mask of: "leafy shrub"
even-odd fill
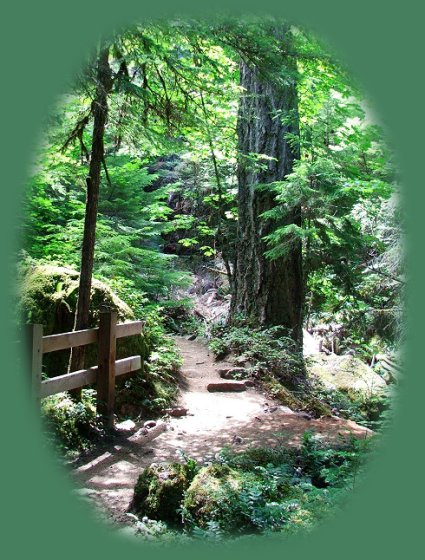
[[[161,302],[160,310],[163,318],[163,325],[166,331],[176,333],[183,334],[196,332],[198,329],[198,323],[192,311],[193,303],[190,299],[181,299],[179,300],[170,300]]]
[[[117,411],[122,406],[126,412],[133,408],[139,412],[143,409],[144,414],[156,414],[174,402],[177,394],[178,371],[182,361],[176,345],[173,339],[166,335],[163,323],[163,317],[159,314],[159,310],[155,309],[146,314],[144,334],[151,350],[149,357],[145,362],[144,371],[127,379],[117,393]]]
[[[250,363],[254,372],[267,372],[292,386],[305,376],[304,363],[302,357],[293,340],[285,334],[284,328],[278,326],[267,329],[254,329],[247,326],[237,327],[216,327],[209,345],[216,357],[222,358],[231,353],[244,357],[246,361]]]
[[[47,428],[47,434],[52,443],[67,455],[75,453],[89,450],[96,440],[103,435],[103,430],[101,422],[99,418],[96,414],[95,401],[95,391],[88,389],[83,389],[81,402],[75,402],[69,397],[67,393],[61,393],[47,397],[42,400],[41,406],[42,416]]]

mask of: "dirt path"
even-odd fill
[[[253,387],[239,393],[209,393],[206,388],[209,383],[220,379],[218,369],[227,366],[225,362],[216,363],[204,344],[198,341],[190,341],[178,336],[176,340],[184,360],[181,373],[181,386],[178,406],[189,408],[189,415],[178,418],[171,418],[167,423],[167,430],[149,443],[138,443],[129,441],[127,436],[118,436],[115,441],[72,470],[78,493],[96,504],[107,518],[122,522],[126,520],[125,513],[133,494],[133,489],[138,476],[142,469],[153,462],[179,460],[181,450],[191,457],[203,461],[211,457],[226,445],[235,450],[241,450],[251,446],[274,445],[279,442],[291,445],[297,445],[305,430],[312,429],[328,440],[334,440],[341,434],[352,433],[358,437],[367,437],[369,430],[350,421],[334,418],[308,419],[301,413],[296,413],[266,397]]]

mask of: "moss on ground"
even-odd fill
[[[171,340],[166,339],[160,328],[156,326],[155,336],[152,335],[152,328],[149,324],[143,334],[117,339],[117,359],[140,355],[145,364],[144,370],[117,378],[115,411],[119,419],[154,413],[171,404],[176,396],[177,388],[177,369],[178,355]],[[20,323],[35,323],[42,324],[45,335],[72,331],[78,293],[79,273],[69,268],[44,264],[22,267],[19,289],[18,311]],[[98,432],[95,411],[85,405],[85,400],[80,404],[71,402],[66,393],[50,397],[42,402],[42,411],[50,433],[54,434],[59,448],[69,452],[81,452],[90,446],[89,438],[96,439]],[[122,323],[136,319],[131,308],[114,293],[105,283],[93,279],[89,323],[89,327],[97,327],[99,319],[99,308],[104,305],[117,312],[118,322]],[[43,373],[50,378],[67,372],[70,350],[47,353],[43,357]],[[97,364],[97,343],[86,346],[85,366],[90,367]],[[149,358],[153,355],[151,351],[161,349],[161,359],[150,365]]]

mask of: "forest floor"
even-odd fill
[[[211,458],[226,445],[235,451],[241,451],[249,447],[262,447],[280,444],[289,445],[298,445],[305,430],[312,430],[329,442],[351,434],[359,438],[367,438],[371,431],[351,421],[333,417],[329,418],[309,419],[305,414],[295,412],[266,396],[254,387],[238,393],[209,393],[206,386],[212,382],[222,381],[218,372],[220,368],[232,366],[224,361],[216,362],[205,344],[199,340],[190,341],[182,337],[175,337],[183,358],[180,376],[180,393],[177,405],[188,409],[187,416],[166,419],[166,430],[150,442],[131,441],[131,434],[118,434],[73,466],[72,474],[78,494],[96,505],[102,517],[115,523],[128,524],[129,520],[126,514],[137,478],[143,468],[155,462],[182,460],[182,451],[188,456],[202,462]]]

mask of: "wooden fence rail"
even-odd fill
[[[61,392],[79,388],[87,385],[96,384],[97,392],[97,411],[101,416],[108,427],[114,427],[115,377],[143,369],[143,362],[140,356],[132,356],[116,361],[116,339],[141,334],[144,323],[139,321],[117,324],[117,312],[109,311],[100,311],[99,327],[79,331],[43,336],[43,326],[38,324],[29,326],[30,332],[31,384],[33,395],[37,398],[41,398]],[[47,353],[91,344],[98,343],[98,365],[93,367],[42,380],[42,356]]]

